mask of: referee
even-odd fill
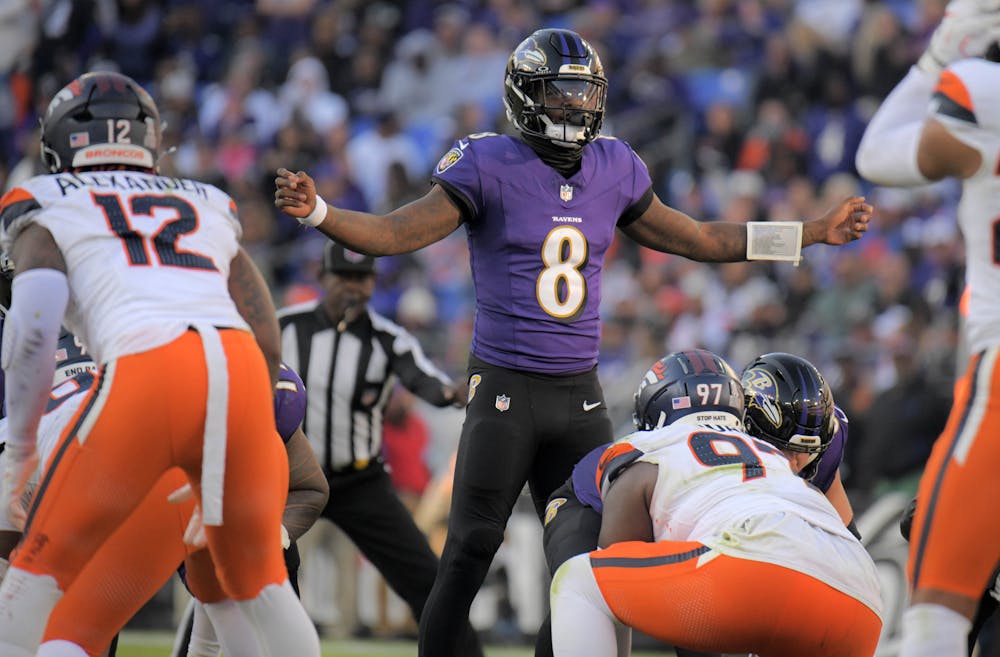
[[[437,574],[438,560],[427,540],[397,495],[381,458],[383,413],[396,380],[425,401],[437,406],[464,405],[464,395],[426,357],[416,339],[403,328],[367,307],[375,286],[375,259],[330,242],[325,247],[321,277],[323,293],[321,300],[289,307],[279,313],[282,335],[282,353],[286,363],[300,374],[306,386],[307,402],[304,429],[329,482],[330,498],[321,515],[336,524],[385,578],[387,584],[406,602],[418,623]],[[480,657],[483,652],[473,628],[466,622],[465,656]]]

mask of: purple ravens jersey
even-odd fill
[[[580,459],[574,467],[572,474],[572,484],[575,495],[582,504],[592,507],[600,514],[603,509],[603,505],[596,481],[596,474],[602,453],[613,443],[606,443],[595,448]]]
[[[604,259],[620,219],[650,191],[651,181],[645,165],[626,142],[602,137],[584,147],[580,170],[568,178],[543,162],[527,144],[514,137],[485,133],[458,140],[436,166],[432,179],[459,201],[466,224],[477,306],[471,352],[487,363],[512,369],[553,374],[579,373],[591,369],[597,362],[600,327],[598,312]]]
[[[830,444],[820,457],[816,471],[810,482],[825,494],[832,485],[843,459],[848,433],[848,419],[846,415],[839,407],[835,407],[835,412],[838,422],[838,428]]]
[[[298,374],[283,363],[280,367],[279,376],[274,395],[274,412],[277,429],[283,441],[287,443],[303,421],[306,405],[305,386]]]

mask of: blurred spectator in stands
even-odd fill
[[[862,93],[881,98],[885,97],[905,74],[917,56],[905,30],[900,17],[891,7],[869,2],[865,9],[864,19],[860,21],[852,49],[852,71]]]
[[[797,112],[804,108],[805,102],[800,71],[792,56],[791,47],[783,33],[776,32],[769,35],[765,42],[762,62],[756,73],[752,93],[753,108],[759,107],[765,100],[776,100],[782,102]]]
[[[265,43],[270,44],[269,56],[275,66],[284,69],[288,64],[284,57],[289,50],[288,45],[305,43],[308,37],[311,23],[318,0],[255,0],[255,8],[257,15],[261,18],[264,25],[261,36]]]
[[[430,124],[440,120],[447,113],[443,111],[445,100],[434,85],[434,74],[438,56],[438,42],[429,30],[417,30],[407,34],[400,39],[395,48],[395,57],[387,66],[382,79],[379,95],[381,106],[402,116],[405,124],[417,123]]]
[[[348,117],[348,107],[346,101],[339,95],[330,91],[328,73],[318,58],[307,56],[299,59],[290,66],[286,80],[277,96],[277,100],[283,111],[283,124],[295,117],[300,117],[306,126],[316,135],[322,135],[346,121]]]
[[[853,489],[863,494],[877,494],[879,485],[902,486],[909,492],[915,492],[917,480],[929,455],[933,442],[943,429],[948,417],[951,401],[951,386],[930,379],[917,343],[905,328],[886,338],[884,347],[891,354],[894,378],[892,385],[876,395],[864,419],[865,431],[863,441],[858,442],[856,457],[853,461],[851,484]]]
[[[744,138],[736,165],[739,169],[748,169],[761,172],[769,185],[785,185],[805,168],[806,154],[809,144],[808,135],[793,117],[787,104],[780,99],[764,99],[757,108],[754,122],[743,134]]]
[[[810,142],[807,165],[810,177],[818,184],[823,184],[833,173],[854,172],[854,156],[866,125],[856,107],[848,73],[837,66],[824,71],[820,90],[821,96],[812,103],[806,112],[803,124],[809,136]]]
[[[242,133],[254,144],[268,144],[282,123],[282,114],[273,93],[261,85],[261,75],[265,62],[265,54],[256,40],[249,40],[238,44],[228,65],[225,78],[220,82],[209,84],[203,93],[199,108],[199,126],[202,134],[210,140],[217,143],[233,133]]]
[[[413,140],[401,130],[397,116],[392,112],[385,111],[376,116],[374,126],[351,139],[347,145],[347,156],[351,174],[361,189],[370,208],[383,207],[386,201],[390,165],[395,162],[403,163],[407,169],[407,174],[415,179],[419,177],[426,179],[428,172],[424,167],[425,155],[419,152]]]
[[[331,91],[343,96],[349,91],[352,77],[350,66],[351,59],[358,46],[357,39],[354,33],[355,21],[353,15],[347,11],[342,3],[329,3],[319,7],[311,25],[311,29],[307,42],[309,52],[321,60],[327,70]]]
[[[383,416],[383,455],[393,483],[398,495],[408,509],[413,511],[431,479],[431,474],[424,457],[430,441],[428,425],[414,409],[415,396],[398,384],[393,390]]]
[[[825,327],[829,335],[838,336],[848,335],[852,327],[859,323],[871,320],[876,296],[876,287],[861,254],[853,252],[841,254],[841,257],[834,262],[833,281],[827,281],[813,298],[806,315],[819,326]]]
[[[491,29],[483,23],[472,23],[466,27],[462,40],[462,52],[453,61],[454,86],[450,95],[453,103],[448,112],[460,103],[476,103],[491,113],[502,112],[501,94],[497,91],[502,87],[509,51],[506,46],[500,47]]]
[[[120,72],[131,77],[144,86],[150,86],[157,63],[169,54],[170,48],[164,28],[164,14],[160,2],[156,0],[117,0],[115,3],[117,11],[116,22],[104,32],[102,49],[106,55],[117,64]]]

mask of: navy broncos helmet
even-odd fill
[[[723,418],[721,414],[728,414],[741,421],[744,410],[744,400],[743,391],[736,373],[720,356],[704,349],[692,349],[672,353],[655,362],[644,375],[634,395],[634,408],[633,421],[637,430],[649,430],[668,425],[682,417],[697,413],[700,420],[707,422],[717,421],[726,422],[730,418]]]
[[[747,432],[784,450],[820,454],[829,446],[836,432],[837,423],[833,398],[828,384],[815,366],[807,360],[792,354],[775,352],[759,356],[742,371],[741,380],[745,396],[746,412],[744,420]]]
[[[562,147],[573,147],[589,143],[599,135],[604,116],[607,90],[607,80],[599,57],[593,47],[573,31],[562,29],[542,29],[533,33],[517,46],[508,60],[505,78],[504,103],[508,118],[516,128],[525,134],[544,139]]]
[[[41,159],[51,173],[95,166],[118,165],[138,169],[155,169],[161,145],[161,121],[157,107],[151,96],[134,80],[119,73],[102,71],[87,73],[75,79],[54,95],[41,122]]]

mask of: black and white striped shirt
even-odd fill
[[[381,454],[383,412],[396,380],[418,396],[435,406],[446,406],[452,401],[445,396],[445,388],[451,386],[451,380],[428,360],[416,339],[405,329],[370,309],[341,330],[330,322],[319,301],[284,308],[279,314],[282,336],[282,361],[299,373],[306,386],[307,406],[303,428],[321,464],[327,472],[362,468]]]

